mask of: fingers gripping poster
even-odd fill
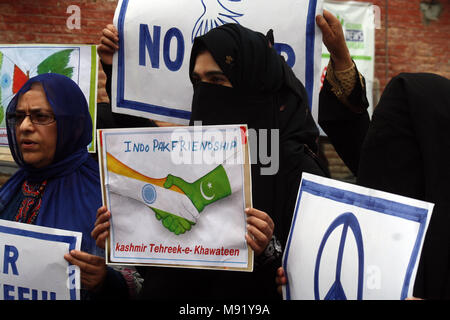
[[[249,159],[246,126],[208,126],[204,127],[188,127],[98,130],[99,135],[104,201],[111,213],[111,225],[107,248],[107,263],[166,265],[186,267],[211,268],[251,271],[253,266],[253,252],[246,242],[246,216],[243,209],[251,205]]]
[[[322,41],[322,35],[315,22],[315,16],[322,11],[323,0],[284,0],[282,6],[278,1],[266,0],[179,0],[175,1],[157,0],[120,0],[115,13],[114,22],[119,34],[119,51],[114,55],[112,85],[112,107],[114,112],[130,114],[180,124],[188,124],[193,92],[189,77],[189,62],[191,49],[195,37],[203,35],[214,27],[228,23],[236,23],[265,34],[271,29],[274,31],[275,49],[285,58],[287,63],[304,85],[308,94],[313,116],[317,119],[318,96],[320,88]]]
[[[6,108],[13,97],[28,80],[33,77],[45,73],[56,73],[61,74],[70,78],[78,85],[84,94],[89,106],[89,110],[93,123],[92,140],[88,147],[89,152],[95,152],[96,145],[95,140],[97,85],[97,54],[95,45],[24,45],[6,45],[0,45],[0,146],[8,146],[6,130],[5,116]]]
[[[283,258],[283,265],[289,282],[283,289],[284,299],[291,300],[397,300],[411,297],[424,237],[431,215],[433,204],[308,174],[303,174],[289,236]]]

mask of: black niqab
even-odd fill
[[[269,39],[261,33],[253,31],[237,24],[226,24],[212,30],[203,36],[196,38],[193,45],[190,61],[190,73],[192,77],[197,55],[205,49],[209,51],[216,62],[232,84],[233,88],[204,83],[194,84],[194,94],[192,106],[191,123],[201,120],[203,125],[234,124],[246,123],[249,129],[256,130],[259,143],[261,129],[279,129],[279,169],[276,175],[261,175],[261,168],[266,167],[258,160],[252,167],[252,188],[253,206],[269,214],[276,224],[275,233],[282,243],[286,241],[302,171],[323,175],[327,175],[327,169],[322,166],[315,154],[318,150],[317,143],[319,132],[308,107],[308,100],[306,90],[283,59],[269,43]],[[276,150],[273,145],[269,145],[267,150]],[[270,144],[270,132],[267,140]]]
[[[252,192],[253,206],[269,214],[275,222],[275,235],[283,244],[286,240],[290,225],[302,171],[323,175],[325,174],[316,161],[318,130],[309,111],[306,92],[302,84],[296,78],[281,56],[269,46],[269,42],[265,36],[238,25],[230,24],[218,27],[195,40],[191,54],[190,67],[191,76],[194,68],[197,55],[206,48],[231,82],[233,88],[205,83],[195,84],[190,123],[201,120],[203,125],[246,124],[253,129],[274,129],[279,130],[280,159],[278,173],[274,175],[261,175],[259,170],[265,166],[259,161],[252,166]],[[253,272],[240,272],[163,268],[142,268],[141,272],[146,273],[143,296],[147,298],[162,299],[239,299],[278,300],[282,297],[277,293],[275,281],[276,269],[282,265],[279,259],[263,265],[256,266]],[[268,146],[267,150],[273,150],[272,146]]]

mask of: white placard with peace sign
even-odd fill
[[[283,259],[283,266],[288,276],[288,283],[284,288],[284,298],[289,300],[306,299],[347,300],[404,299],[411,296],[423,241],[434,205],[429,203],[309,174],[303,173],[290,233]]]

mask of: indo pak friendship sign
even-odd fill
[[[187,124],[189,120],[193,90],[189,78],[189,58],[194,39],[215,27],[227,23],[237,23],[264,34],[273,28],[275,41],[275,48],[286,60],[307,90],[313,115],[317,120],[318,95],[320,87],[322,36],[315,22],[315,16],[322,12],[322,0],[285,0],[281,3],[269,0],[178,0],[174,1],[158,0],[119,0],[115,14],[114,23],[119,33],[119,50],[114,56],[112,86],[112,107],[114,112],[125,113],[180,124]]]
[[[80,272],[78,267],[71,265],[64,259],[64,255],[73,249],[80,250],[82,233],[74,232],[8,221],[0,220],[0,266],[2,271],[0,275],[0,300],[80,300]]]
[[[320,299],[331,300],[397,300],[411,297],[423,242],[433,208],[433,204],[308,174],[303,173],[295,210],[283,260],[283,265],[289,282],[283,289],[284,298],[288,300]]]
[[[127,264],[162,265],[197,268],[213,268],[248,271],[253,271],[253,252],[246,242],[246,217],[244,209],[251,206],[250,157],[247,140],[247,129],[245,125],[177,127],[128,129],[110,129],[98,130],[99,151],[104,201],[111,213],[110,237],[107,242],[106,255],[107,263]]]

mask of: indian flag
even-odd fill
[[[108,188],[111,192],[137,200],[145,204],[153,210],[158,215],[163,215],[166,213],[179,216],[189,221],[194,225],[200,214],[191,201],[180,188],[174,185],[169,188],[164,188],[165,178],[160,179],[148,177],[127,166],[108,153],[107,154],[107,164],[109,175]]]

